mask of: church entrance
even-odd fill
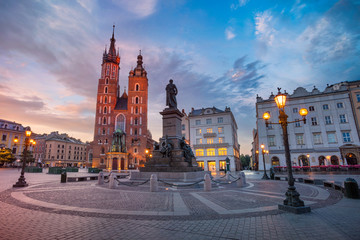
[[[121,165],[121,170],[125,170],[125,159],[123,158],[121,158],[121,162],[120,167]]]
[[[113,158],[112,165],[112,170],[118,170],[118,159],[117,158]]]

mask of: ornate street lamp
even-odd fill
[[[286,162],[288,175],[288,189],[286,193],[286,198],[283,202],[283,205],[278,205],[279,209],[288,211],[296,213],[302,213],[311,212],[310,207],[304,205],[304,201],[300,200],[300,194],[296,190],[294,178],[292,173],[292,169],[290,152],[288,138],[287,125],[290,123],[300,122],[303,121],[306,125],[306,116],[308,112],[305,108],[300,109],[299,113],[304,119],[288,122],[287,120],[288,116],[286,114],[284,109],[286,102],[287,95],[280,92],[281,88],[278,88],[278,93],[275,99],[276,104],[279,109],[279,123],[273,123],[269,122],[270,117],[270,113],[266,112],[262,115],[265,120],[266,126],[270,124],[280,124],[282,128]]]
[[[23,157],[22,161],[23,161],[22,167],[21,174],[17,182],[12,186],[15,187],[25,187],[29,185],[26,183],[24,175],[26,163],[28,151],[28,147],[32,145],[34,145],[37,143],[32,139],[30,139],[30,137],[32,133],[30,127],[27,127],[25,130],[25,136],[26,134],[25,143],[25,147],[23,153]],[[16,138],[14,140],[15,145],[17,143],[18,143],[19,140]]]
[[[266,145],[262,144],[260,146],[262,150],[263,161],[264,169],[264,173],[262,179],[268,180],[269,178],[266,172],[265,159],[265,157],[264,157],[266,153],[269,153],[267,152],[269,151],[265,150],[265,146]]]

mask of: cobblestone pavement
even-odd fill
[[[0,239],[325,239],[359,239],[360,233],[358,226],[360,219],[360,200],[346,199],[337,191],[304,184],[295,184],[302,197],[311,207],[313,212],[300,215],[287,213],[271,208],[282,201],[287,182],[273,181],[264,181],[249,176],[248,187],[238,188],[234,185],[225,185],[206,193],[200,188],[181,190],[161,187],[159,192],[151,193],[148,186],[136,187],[119,186],[115,189],[109,189],[104,186],[97,186],[95,181],[59,184],[60,176],[35,173],[25,175],[30,187],[22,189],[12,189],[10,185],[17,181],[19,174],[16,170],[0,170]]]

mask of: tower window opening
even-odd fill
[[[104,89],[104,93],[108,93],[108,87],[105,87]]]
[[[135,86],[135,91],[139,91],[140,87],[139,83],[138,85],[137,83]]]

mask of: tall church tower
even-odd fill
[[[119,52],[116,52],[115,45],[114,31],[115,25],[113,25],[113,30],[112,37],[110,40],[110,47],[107,53],[106,47],[103,55],[101,77],[98,82],[98,84],[95,124],[94,132],[93,151],[93,165],[98,166],[104,166],[107,152],[108,152],[110,148],[115,125],[113,115],[119,93],[119,76],[120,66],[119,68],[120,61]]]
[[[131,123],[126,126],[127,140],[127,145],[128,151],[131,155],[130,163],[136,166],[146,161],[145,155],[145,151],[147,147],[148,133],[147,119],[148,103],[148,82],[147,73],[143,66],[143,58],[140,52],[137,58],[137,67],[129,72],[128,83],[128,122]]]

